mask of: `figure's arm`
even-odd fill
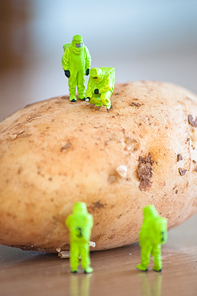
[[[70,222],[71,218],[70,215],[69,215],[66,220],[65,223],[68,228],[70,227]]]
[[[86,53],[86,65],[85,72],[86,70],[86,75],[89,75],[89,71],[88,70],[90,69],[91,63],[91,57],[89,51],[87,47],[85,47]]]
[[[86,94],[86,98],[89,98],[87,97],[91,98],[94,91],[94,87],[92,81],[92,80],[93,79],[89,78],[87,89]]]
[[[93,216],[90,214],[89,213],[90,217],[90,226],[92,229],[93,225]]]
[[[92,215],[88,213],[85,219],[86,228],[87,226],[89,230],[90,229],[93,227],[93,216]]]
[[[70,57],[70,51],[67,49],[64,53],[64,55],[62,57],[62,64],[63,70],[69,70],[70,72],[70,61],[69,63]]]

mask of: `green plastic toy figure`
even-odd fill
[[[62,66],[65,73],[65,75],[68,79],[70,98],[70,102],[74,102],[77,100],[75,95],[76,93],[76,86],[78,90],[78,99],[85,100],[85,75],[89,75],[91,62],[91,59],[89,51],[85,45],[83,44],[83,40],[82,36],[76,34],[73,38],[72,43],[68,43],[63,46],[64,50],[64,54],[62,58]]]
[[[79,259],[79,255],[81,258],[81,265],[85,273],[90,273],[94,270],[90,267],[89,243],[91,233],[91,229],[93,226],[93,219],[92,215],[87,212],[87,208],[85,203],[81,202],[77,202],[79,203],[75,203],[72,214],[67,217],[66,222],[66,226],[69,228],[70,232],[70,260],[71,272],[75,273],[78,271]]]
[[[144,217],[143,223],[140,231],[139,238],[139,242],[141,249],[141,264],[137,265],[136,267],[140,270],[144,271],[148,271],[148,267],[150,259],[150,255],[152,255],[154,263],[154,265],[153,270],[158,272],[162,271],[161,250],[161,245],[167,242],[167,219],[159,216],[154,206],[153,205],[149,205],[143,209]]]
[[[90,75],[87,89],[86,94],[86,101],[88,101],[92,104],[96,104],[94,105],[99,106],[105,105],[107,109],[111,109],[111,103],[110,98],[112,94],[114,89],[115,79],[115,69],[113,68],[106,67],[103,67],[99,68],[92,68],[90,71]]]

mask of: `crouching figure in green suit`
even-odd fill
[[[144,217],[143,223],[140,231],[139,238],[139,242],[141,249],[141,264],[140,264],[136,266],[139,270],[146,271],[148,270],[148,267],[150,259],[150,255],[152,255],[154,263],[154,265],[153,270],[158,272],[162,271],[161,250],[161,245],[167,242],[167,219],[159,216],[154,206],[153,205],[149,205],[143,209]]]
[[[106,67],[103,67],[99,68],[92,68],[90,71],[90,75],[87,89],[86,94],[86,101],[88,101],[92,104],[96,104],[94,105],[99,106],[105,105],[107,109],[111,109],[111,103],[110,98],[112,94],[114,89],[115,79],[115,69],[113,68]]]
[[[94,270],[90,267],[89,243],[91,233],[91,229],[93,226],[93,219],[92,215],[87,212],[87,208],[85,203],[81,202],[77,202],[79,203],[75,203],[72,214],[67,217],[66,222],[66,226],[69,228],[70,232],[70,260],[71,272],[77,273],[78,269],[79,261],[79,255],[81,258],[81,265],[85,273],[90,273]]]

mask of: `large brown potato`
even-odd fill
[[[79,100],[75,103],[70,103],[67,96],[54,98],[27,106],[13,114],[0,123],[0,243],[25,249],[54,252],[60,247],[63,251],[69,249],[69,232],[65,225],[65,219],[72,211],[74,203],[78,201],[83,201],[87,203],[88,211],[93,215],[94,223],[91,240],[96,242],[96,250],[112,248],[129,244],[138,240],[138,235],[142,220],[142,208],[149,204],[154,204],[160,215],[168,218],[168,228],[175,227],[197,211],[197,155],[196,146],[197,124],[197,97],[186,89],[168,83],[152,82],[134,82],[116,85],[112,98],[112,108],[108,113],[104,107],[100,108]]]

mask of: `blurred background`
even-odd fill
[[[110,66],[116,68],[116,83],[137,80],[160,80],[175,83],[187,88],[197,93],[197,0],[124,0],[120,1],[106,0],[93,1],[89,0],[57,0],[0,0],[0,120],[27,104],[56,96],[68,94],[68,82],[63,72],[61,64],[61,58],[63,54],[63,44],[71,42],[73,35],[78,34],[83,35],[84,43],[89,49],[92,59],[92,67]]]

